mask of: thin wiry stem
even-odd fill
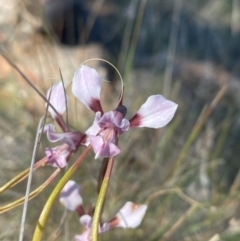
[[[137,1],[134,1],[132,0],[128,7],[128,8],[132,10],[134,9],[134,13],[129,16],[128,15],[128,20],[126,26],[124,30],[123,36],[123,40],[121,46],[120,52],[119,55],[118,62],[117,66],[119,66],[121,71],[125,70],[124,69],[125,62],[127,58],[128,49],[130,41],[131,35],[133,29],[135,17],[132,16],[135,16],[137,9]]]
[[[3,186],[0,189],[0,194],[13,187],[26,178],[29,174],[30,168],[27,169],[23,171],[23,172],[19,174]],[[46,163],[47,158],[45,157],[39,161],[38,162],[34,164],[34,170],[35,170],[42,166]]]
[[[29,200],[32,199],[42,192],[54,179],[58,174],[61,170],[62,169],[58,168],[52,174],[42,185],[33,191],[29,194]],[[0,207],[0,214],[1,214],[10,210],[24,203],[25,197],[23,197],[11,203],[4,206]]]
[[[11,60],[7,58],[1,49],[0,50],[1,54],[6,61],[18,72],[21,76],[34,90],[47,104],[51,107],[58,117],[62,122],[62,123],[66,123],[63,120],[61,115],[59,114],[55,108],[43,94],[37,89],[34,85],[24,74]]]
[[[63,79],[62,73],[60,67],[59,69],[61,80],[63,87],[65,98],[66,113],[66,124],[68,127],[68,113],[67,98],[66,91]]]
[[[52,241],[56,239],[61,233],[63,229],[63,225],[66,223],[67,215],[68,211],[67,208],[65,208],[61,218],[58,226],[52,233],[47,240],[48,241]],[[67,238],[65,238],[65,240],[70,240]],[[68,236],[67,234],[66,236]]]
[[[178,169],[185,157],[187,152],[191,145],[198,135],[206,121],[220,100],[224,95],[227,90],[228,85],[224,85],[219,91],[211,103],[203,108],[201,113],[197,120],[182,149],[172,169],[168,175],[166,179],[168,179],[169,180],[172,176]]]
[[[28,204],[30,191],[32,179],[34,169],[34,165],[37,151],[38,151],[41,138],[41,135],[40,130],[44,121],[46,118],[46,116],[40,119],[37,130],[33,152],[31,162],[29,176],[28,180],[27,185],[26,191],[24,204],[23,209],[21,222],[20,229],[19,237],[19,241],[23,241],[24,231],[26,217]]]
[[[191,216],[195,211],[198,207],[199,209],[199,204],[193,204],[186,212],[186,213],[181,216],[170,228],[163,236],[159,241],[163,241],[170,240],[170,238],[181,225],[185,222],[187,218]]]
[[[240,19],[240,1],[238,0],[233,0],[232,2],[232,6],[231,23],[231,32],[232,36],[236,37],[234,36],[239,33],[240,29],[239,23]]]
[[[138,13],[135,25],[133,31],[131,42],[130,41],[129,53],[127,57],[125,66],[124,71],[125,76],[127,74],[128,74],[132,67],[134,59],[134,56],[137,44],[139,34],[142,22],[145,9],[146,8],[147,0],[141,0],[140,5],[138,9]]]
[[[161,189],[151,194],[148,198],[145,203],[149,206],[152,201],[160,196],[171,193],[175,193],[176,194],[183,200],[190,205],[198,204],[201,205],[201,203],[196,200],[195,200],[187,195],[180,189],[177,187],[173,187],[175,188]]]
[[[175,0],[174,6],[172,19],[172,23],[170,35],[170,39],[168,47],[167,59],[166,68],[164,75],[163,86],[163,92],[166,97],[168,97],[170,94],[172,78],[172,76],[174,61],[176,50],[177,43],[177,39],[180,22],[180,18],[183,0]]]
[[[89,37],[90,33],[95,22],[99,12],[100,12],[102,7],[104,4],[105,0],[97,0],[99,1],[94,1],[92,8],[93,12],[92,10],[88,17],[86,21],[86,28],[84,28],[84,32],[85,31],[83,35],[81,35],[85,37],[85,39],[83,40],[87,41]]]

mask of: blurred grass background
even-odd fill
[[[60,80],[59,68],[66,84],[70,84],[74,72],[84,60],[96,57],[107,59],[116,65],[124,76],[125,90],[124,103],[128,109],[127,118],[135,113],[149,95],[160,93],[180,105],[173,120],[167,127],[158,130],[142,129],[133,129],[122,136],[119,142],[122,152],[116,159],[113,174],[103,215],[104,220],[110,219],[126,201],[130,200],[137,203],[147,203],[149,208],[141,226],[133,230],[113,230],[100,236],[100,240],[108,240],[191,241],[240,241],[240,213],[239,196],[240,176],[239,167],[240,141],[239,137],[240,125],[239,113],[240,93],[240,0],[179,1],[175,0],[123,1],[108,0],[104,1],[69,1],[81,13],[76,13],[81,19],[91,15],[83,32],[72,35],[63,29],[68,29],[65,24],[72,15],[63,11],[59,7],[63,1],[52,0],[39,2],[12,0],[6,1],[0,0],[0,39],[1,49],[43,93],[55,82]],[[45,112],[45,103],[24,81],[8,63],[0,55],[0,135],[1,139],[0,152],[0,184],[2,185],[29,166],[38,121]],[[56,202],[42,240],[73,240],[74,235],[82,231],[76,214],[66,213],[60,204]],[[81,191],[86,207],[95,204],[97,196],[96,189],[101,161],[95,160],[92,153],[83,163],[74,178],[81,186]],[[120,85],[113,71],[95,60],[88,65],[96,68],[104,79],[111,80],[113,84],[105,83],[102,95],[104,110],[110,110],[116,105],[119,94]],[[0,215],[0,240],[18,240],[22,206]],[[43,193],[29,203],[24,241],[31,240],[34,228],[42,208],[57,179]],[[72,98],[69,107],[69,122],[76,130],[83,131],[91,125],[94,115]],[[26,181],[0,196],[1,207],[25,194]],[[44,167],[34,173],[32,189],[38,187],[54,170],[50,167]],[[41,159],[44,155],[44,148],[50,144],[43,138],[40,150],[37,157]],[[78,157],[76,153],[71,163]],[[59,235],[54,236],[56,229]],[[67,92],[71,95],[70,87]]]

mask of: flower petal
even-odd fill
[[[90,215],[86,214],[82,216],[81,216],[79,220],[80,222],[81,223],[82,223],[85,228],[91,228],[92,224],[92,217]]]
[[[69,180],[61,191],[59,200],[67,209],[72,211],[76,211],[79,206],[81,206],[83,202],[79,192],[79,186],[75,181],[71,180]]]
[[[83,233],[74,237],[75,239],[75,241],[91,241],[90,235],[91,235],[92,218],[92,217],[86,214],[80,217],[80,222],[83,224],[84,228]],[[101,227],[99,224],[99,228],[98,232],[101,233],[105,232],[109,230],[109,225],[108,223],[104,223]]]
[[[64,86],[63,86],[62,82],[60,82],[54,85],[48,90],[47,95],[47,99],[49,99],[49,101],[55,108],[59,114],[63,114],[66,110],[66,98],[64,90]],[[48,110],[54,120],[57,116],[57,115],[53,109],[52,109],[49,105]]]
[[[91,241],[90,236],[91,232],[91,228],[90,230],[85,230],[82,234],[78,235],[77,234],[74,238],[74,241]]]
[[[82,223],[85,229],[91,229],[92,225],[92,217],[90,215],[86,214],[84,215],[82,215],[79,220],[80,220],[80,223]],[[101,226],[99,223],[99,233],[101,233],[105,232],[109,230],[109,224],[107,223],[103,223]]]
[[[143,104],[137,113],[129,120],[130,122],[130,126],[133,127],[141,127],[158,128],[162,127],[168,124],[172,119],[176,111],[178,105],[177,104],[166,99],[161,95],[154,95],[149,97],[148,97],[147,101]]]
[[[62,144],[62,145],[52,148],[47,148],[45,149],[45,153],[47,157],[47,164],[52,166],[55,167],[64,168],[67,164],[67,158],[71,151],[71,149],[68,144]]]
[[[132,202],[127,202],[120,210],[117,214],[116,217],[118,220],[118,222],[115,227],[130,228],[135,228],[140,225],[145,214],[147,209],[147,205],[137,205]]]
[[[93,123],[91,127],[89,127],[85,133],[85,134],[90,136],[91,135],[97,135],[99,132],[101,128],[99,127],[98,123],[101,118],[101,114],[102,116],[101,112],[97,112],[95,115],[95,118]]]
[[[60,141],[69,145],[72,150],[75,150],[76,148],[76,146],[80,141],[83,136],[84,135],[79,132],[73,132],[57,133],[56,134],[54,125],[50,124],[48,124],[44,126],[43,132],[46,133],[47,137],[50,142],[55,142]]]
[[[115,129],[119,135],[125,132],[129,129],[130,125],[129,121],[123,117],[122,113],[121,113],[117,111],[109,111],[111,112],[104,113],[100,120],[99,118],[98,124],[100,128],[108,128],[114,126]]]
[[[73,78],[72,87],[72,91],[73,95],[89,109],[93,110],[95,112],[99,111],[103,113],[100,101],[101,82],[101,78],[100,76],[95,69],[91,68],[87,66],[83,65],[76,71]]]
[[[118,155],[120,152],[120,150],[114,143],[105,141],[103,139],[101,136],[90,136],[89,139],[93,148],[94,151],[96,155],[95,154],[95,159],[101,158],[112,157]]]

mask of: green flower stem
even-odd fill
[[[59,194],[65,185],[70,179],[78,168],[79,166],[85,158],[91,149],[91,145],[89,145],[83,152],[75,162],[68,170],[61,179],[56,186],[49,197],[42,211],[37,224],[35,230],[32,241],[39,241],[42,239],[43,233],[50,211],[51,210],[54,203]]]
[[[108,164],[106,172],[103,180],[102,183],[98,197],[94,213],[92,225],[91,234],[91,240],[94,241],[98,241],[98,231],[101,215],[103,206],[107,191],[111,174],[113,166],[114,159],[115,158],[111,157],[108,162]]]

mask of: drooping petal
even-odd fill
[[[78,207],[82,205],[83,202],[79,192],[79,186],[75,181],[71,180],[69,180],[66,184],[62,190],[60,194],[59,200],[67,209],[72,211],[76,211]]]
[[[112,157],[117,155],[120,153],[120,149],[113,143],[112,142],[104,141],[102,137],[100,136],[90,136],[89,139],[94,151],[96,155],[95,154],[95,159],[101,158]]]
[[[95,112],[100,111],[102,114],[103,112],[100,101],[101,82],[101,78],[100,76],[95,69],[91,68],[87,66],[83,65],[76,71],[73,78],[72,87],[72,91],[73,95],[89,109],[93,110]]]
[[[62,145],[52,148],[47,148],[45,149],[45,153],[47,157],[47,164],[52,166],[55,167],[60,168],[64,168],[67,164],[67,158],[71,151],[71,149],[68,144],[62,144]]]
[[[75,150],[76,148],[76,146],[80,141],[83,136],[84,135],[79,132],[73,132],[57,133],[56,134],[54,125],[50,124],[48,124],[44,126],[43,132],[46,133],[47,137],[50,142],[55,142],[60,141],[69,145],[72,150]]]
[[[54,85],[48,90],[47,95],[47,99],[49,99],[49,101],[54,107],[61,116],[66,110],[66,99],[64,89],[62,82],[60,82]],[[53,119],[55,119],[57,115],[53,109],[49,106],[48,109]]]
[[[175,103],[166,99],[161,95],[153,95],[148,98],[146,102],[142,105],[138,112],[129,120],[130,122],[130,126],[133,127],[141,127],[158,128],[162,127],[168,124],[172,119],[176,111],[178,105]]]
[[[120,210],[116,215],[114,221],[114,225],[115,227],[130,228],[135,228],[140,225],[145,214],[147,209],[147,205],[139,205],[135,204],[132,202],[127,202]],[[111,227],[111,222],[110,225]]]

